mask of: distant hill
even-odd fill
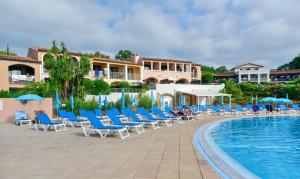
[[[299,55],[297,56],[293,59],[293,60],[288,63],[282,65],[278,67],[278,70],[283,70],[296,69],[300,69],[300,55]]]

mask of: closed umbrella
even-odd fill
[[[132,94],[131,96],[131,107],[134,107],[135,105],[135,98]]]
[[[151,100],[151,111],[154,106],[154,100],[153,91],[151,89],[151,98],[150,96]]]
[[[183,106],[184,105],[184,101],[182,93],[180,93],[180,106]]]
[[[258,103],[258,96],[256,94],[256,106]]]
[[[221,100],[221,105],[225,104],[224,103],[224,97],[222,93]]]
[[[253,101],[253,94],[250,99],[251,100],[251,104],[253,104],[254,99]]]
[[[161,94],[160,99],[160,104],[161,110],[164,106],[164,105],[163,102],[164,104],[163,100],[163,96]]]
[[[98,105],[100,112],[101,115],[102,113],[101,109],[102,111],[102,105],[101,96],[99,93],[98,100]]]
[[[122,109],[125,108],[125,97],[124,88],[122,88]]]
[[[37,95],[33,94],[25,94],[27,95],[18,96],[20,97],[16,98],[16,101],[26,101],[24,102],[31,101],[40,101],[45,99]],[[31,102],[30,105],[30,118],[32,117],[31,114]]]
[[[108,107],[108,101],[107,96],[105,96],[104,105],[106,107]]]
[[[73,94],[70,98],[70,106],[72,110],[73,113],[75,107],[74,100]]]
[[[230,95],[229,98],[229,106],[232,107],[232,99]]]
[[[289,96],[287,92],[286,95],[286,99],[289,99]]]
[[[58,113],[58,111],[60,107],[60,101],[57,89],[56,91],[55,98],[55,104],[54,108]]]

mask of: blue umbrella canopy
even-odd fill
[[[70,98],[70,106],[72,110],[73,111],[75,107],[73,94]]]
[[[58,92],[56,89],[55,100],[55,104],[54,109],[58,111],[60,107],[60,102]]]
[[[259,101],[265,103],[267,102],[272,103],[276,103],[277,101],[277,99],[272,97],[265,97],[267,98],[263,98]]]
[[[122,88],[122,98],[121,96],[122,102],[122,108],[125,108],[125,95],[124,88]]]
[[[25,94],[27,95],[18,96],[20,97],[16,98],[16,101],[38,101],[43,100],[45,99],[37,95],[33,94]]]
[[[27,95],[18,96],[20,97],[16,98],[16,101],[40,101],[45,99],[40,96],[33,94],[25,94]],[[31,114],[31,102],[30,105],[30,117],[32,117]]]
[[[108,105],[108,103],[107,96],[105,96],[104,105],[106,108]]]
[[[292,103],[292,101],[288,99],[284,98],[281,98],[277,99],[277,102],[280,103]]]

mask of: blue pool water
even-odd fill
[[[271,117],[253,118],[227,121],[222,123],[213,129],[211,133],[211,137],[218,146],[232,158],[254,174],[262,178],[282,178],[286,179],[289,178],[293,179],[300,178],[300,116],[296,117]]]

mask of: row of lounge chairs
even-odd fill
[[[286,114],[291,113],[296,113],[300,112],[300,109],[298,104],[292,104],[290,108],[288,108],[283,104],[279,104],[274,110],[272,106],[272,105],[259,104],[257,105],[247,104],[243,107],[240,105],[236,105],[235,108],[228,106],[215,105],[213,106],[204,105],[194,106],[189,106],[190,111],[197,111],[203,114],[222,115],[238,115],[259,114],[265,114],[271,112],[276,112],[281,114],[284,113]]]
[[[100,138],[113,134],[118,134],[122,140],[129,137],[129,132],[134,131],[140,134],[145,132],[144,128],[149,127],[154,129],[154,130],[158,129],[163,125],[170,127],[174,123],[182,123],[183,119],[192,120],[196,119],[186,115],[178,116],[173,115],[171,111],[163,111],[156,107],[153,107],[150,112],[143,108],[138,108],[136,112],[134,112],[129,108],[124,108],[121,113],[116,109],[106,110],[106,116],[102,115],[100,110],[89,111],[85,110],[79,110],[79,116],[76,116],[73,112],[69,112],[64,110],[58,110],[58,118],[55,122],[51,120],[47,114],[37,114],[36,116],[39,122],[34,124],[35,130],[42,130],[46,132],[48,129],[52,129],[57,132],[67,130],[68,126],[73,127],[81,127],[85,136],[89,136],[92,134],[99,134]]]

